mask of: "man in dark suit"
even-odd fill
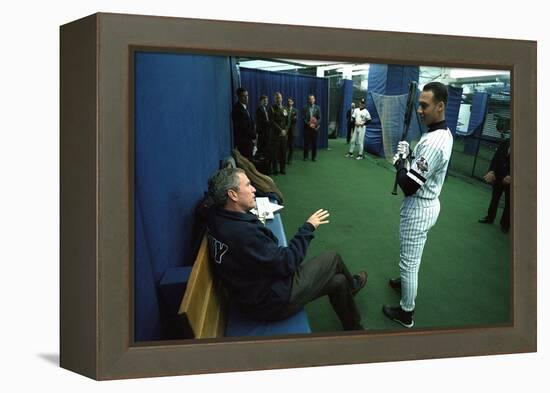
[[[308,97],[308,105],[305,106],[302,113],[302,117],[304,122],[304,161],[308,159],[310,146],[312,151],[312,161],[316,161],[317,147],[317,142],[321,121],[321,114],[320,107],[315,104],[315,96],[311,93]]]
[[[288,113],[286,108],[282,104],[282,94],[278,92],[274,95],[274,103],[270,108],[270,114],[272,138],[271,138],[270,142],[272,150],[272,164],[273,174],[276,175],[280,172],[282,174],[286,174],[285,170],[288,129]]]
[[[504,139],[500,144],[494,155],[490,165],[489,172],[484,176],[484,180],[488,183],[492,185],[492,196],[487,215],[479,220],[479,223],[490,224],[493,222],[496,216],[499,201],[503,192],[505,195],[505,204],[500,223],[502,232],[507,233],[510,227],[510,186],[511,182],[510,167],[510,139]]]
[[[297,122],[298,112],[294,107],[294,99],[289,97],[287,100],[288,122],[288,127],[289,127],[287,139],[288,141],[287,147],[288,151],[287,159],[287,163],[291,164],[293,156],[294,139],[297,134],[296,126]]]
[[[355,103],[353,102],[352,101],[351,106],[346,113],[347,125],[347,137],[346,139],[348,144],[350,143],[351,137],[352,132],[354,128],[354,120],[353,115],[355,108]]]
[[[242,87],[239,87],[236,92],[239,101],[233,105],[232,116],[235,146],[243,156],[250,160],[252,159],[254,146],[254,141],[257,136],[255,129],[254,123],[247,108],[248,104],[248,91]]]
[[[270,127],[270,120],[268,110],[268,98],[265,94],[260,97],[260,104],[256,111],[256,121],[258,138],[257,147],[257,155],[262,156],[267,158],[270,156],[269,151]]]

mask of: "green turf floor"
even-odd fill
[[[287,169],[287,173],[273,178],[285,196],[282,213],[287,239],[291,239],[299,226],[319,207],[330,211],[330,223],[319,228],[309,248],[307,258],[326,250],[337,250],[352,272],[367,270],[369,274],[368,285],[355,297],[366,327],[370,329],[402,329],[399,325],[385,318],[381,311],[382,304],[397,304],[400,298],[387,284],[388,278],[399,276],[399,209],[403,195],[394,196],[390,193],[394,179],[394,169],[384,160],[370,155],[361,161],[344,158],[348,146],[344,139],[329,140],[329,149],[319,150],[316,162],[301,160],[302,151],[295,151],[295,160]],[[490,188],[476,180],[449,176],[440,195],[441,211],[437,224],[429,232],[421,264],[415,315],[415,328],[482,326],[508,323],[510,319],[510,292],[511,286],[510,235],[501,233],[498,224],[484,225],[477,222],[478,218],[485,215],[490,196]],[[326,296],[309,304],[306,309],[313,332],[340,331],[341,326]]]

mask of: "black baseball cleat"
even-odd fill
[[[368,273],[366,271],[362,271],[357,274],[353,275],[354,282],[354,286],[352,289],[352,295],[354,296],[366,285],[368,277]]]
[[[478,222],[484,224],[492,224],[493,222],[493,220],[488,217],[490,216],[486,216],[484,217],[479,219]]]
[[[396,291],[396,292],[401,293],[401,279],[399,276],[398,278],[390,279],[389,280],[389,286]]]
[[[396,306],[384,305],[382,309],[383,313],[389,318],[407,328],[412,328],[414,325],[413,314],[414,316],[414,311],[406,311],[401,308],[401,306]]]

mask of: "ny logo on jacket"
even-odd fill
[[[218,240],[211,235],[209,233],[208,238],[208,240],[210,244],[210,250],[214,250],[214,261],[219,264],[223,263],[222,262],[222,259],[225,254],[229,249],[228,245]]]

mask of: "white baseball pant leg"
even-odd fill
[[[400,263],[399,263],[401,282],[401,299],[400,304],[402,309],[406,311],[410,311],[414,310],[418,287],[418,274],[424,246],[427,238],[427,234],[431,227],[436,223],[440,209],[439,199],[425,201],[419,198],[407,197],[402,204],[400,214]]]

